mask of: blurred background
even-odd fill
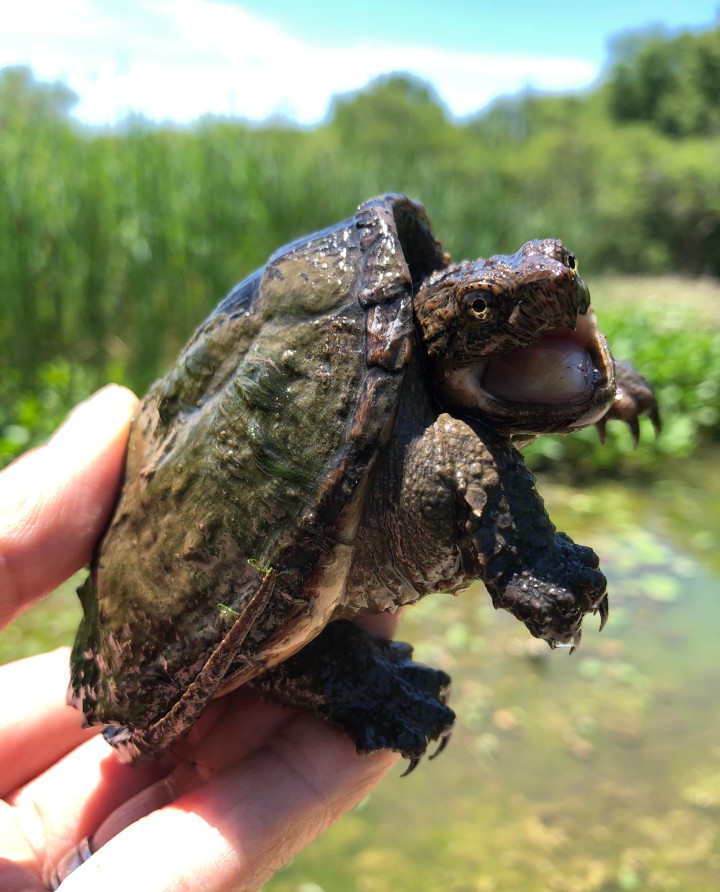
[[[648,423],[638,450],[626,429],[611,426],[604,447],[593,430],[562,438],[543,438],[527,452],[556,525],[598,551],[611,583],[611,619],[601,637],[588,625],[582,649],[570,659],[536,646],[510,618],[493,612],[479,588],[457,599],[438,595],[406,614],[402,634],[417,644],[418,656],[452,672],[459,729],[443,757],[385,785],[270,883],[269,892],[448,890],[452,892],[712,889],[720,886],[720,720],[714,708],[717,672],[720,494],[720,24],[714,2],[501,4],[448,0],[420,12],[416,3],[304,4],[187,0],[27,1],[4,11],[0,47],[0,465],[47,437],[74,404],[111,379],[143,392],[223,295],[282,243],[350,216],[358,203],[383,191],[400,191],[423,200],[438,238],[456,259],[514,251],[528,238],[561,237],[576,253],[613,353],[634,362],[656,386],[665,424],[657,442]],[[71,641],[80,613],[71,584],[0,635],[2,661]]]

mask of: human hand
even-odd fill
[[[0,888],[5,892],[44,890],[59,865],[65,875],[77,852],[94,854],[63,881],[62,892],[137,888],[147,892],[194,889],[241,892],[258,889],[279,868],[368,792],[398,759],[387,751],[359,757],[347,737],[312,715],[263,702],[249,690],[241,689],[212,703],[174,753],[142,769],[121,764],[95,728],[82,730],[80,715],[65,703],[70,651],[63,649],[0,667]],[[0,474],[0,626],[6,623],[86,563],[111,511],[120,478],[129,420],[138,402],[128,390],[110,386],[76,409],[48,444],[25,455]],[[390,617],[377,617],[378,631],[389,635]]]

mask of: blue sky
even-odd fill
[[[27,63],[41,79],[64,79],[81,98],[74,113],[84,122],[110,124],[135,111],[152,118],[187,122],[205,113],[234,114],[256,120],[279,114],[304,123],[315,123],[326,114],[331,95],[361,88],[376,75],[398,70],[409,71],[431,82],[450,111],[459,116],[473,113],[496,98],[522,89],[567,90],[590,86],[604,69],[611,39],[623,32],[656,25],[670,29],[708,27],[719,22],[718,0],[600,0],[585,4],[555,0],[548,2],[445,0],[433,3],[417,0],[363,0],[358,4],[326,0],[304,3],[293,0],[26,0],[4,4],[0,29],[0,67]]]

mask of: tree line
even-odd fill
[[[233,283],[259,265],[282,243],[348,216],[359,202],[384,191],[403,191],[424,201],[438,237],[455,258],[513,251],[530,237],[561,236],[577,254],[584,272],[720,274],[720,27],[700,32],[671,35],[655,32],[618,41],[601,84],[588,92],[556,96],[525,94],[507,98],[469,120],[451,120],[430,86],[399,74],[380,79],[358,93],[337,97],[325,123],[308,130],[279,120],[255,126],[239,120],[205,118],[188,127],[159,126],[133,117],[112,130],[89,130],[72,121],[73,94],[63,85],[38,82],[27,68],[0,70],[0,369],[5,387],[31,382],[41,364],[59,356],[143,388],[159,371],[198,322]]]

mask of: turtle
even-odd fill
[[[614,362],[599,328],[574,255],[557,239],[530,240],[514,254],[453,263],[433,234],[423,205],[402,195],[388,194],[364,202],[350,218],[284,246],[232,290],[198,329],[169,371],[151,387],[131,425],[123,482],[113,516],[96,548],[89,576],[79,592],[84,612],[72,654],[69,699],[89,724],[100,724],[122,760],[137,763],[163,755],[189,730],[209,701],[246,683],[276,702],[307,708],[346,731],[360,753],[386,748],[400,752],[414,767],[430,746],[444,747],[456,718],[448,703],[451,678],[443,671],[414,662],[409,644],[373,638],[353,621],[364,615],[395,610],[433,592],[457,592],[482,579],[495,607],[507,609],[550,646],[578,646],[585,613],[608,617],[607,587],[595,552],[555,530],[518,449],[543,433],[575,430],[613,417],[618,390]],[[642,412],[661,423],[651,386],[630,366],[623,366],[622,418],[635,427]]]

